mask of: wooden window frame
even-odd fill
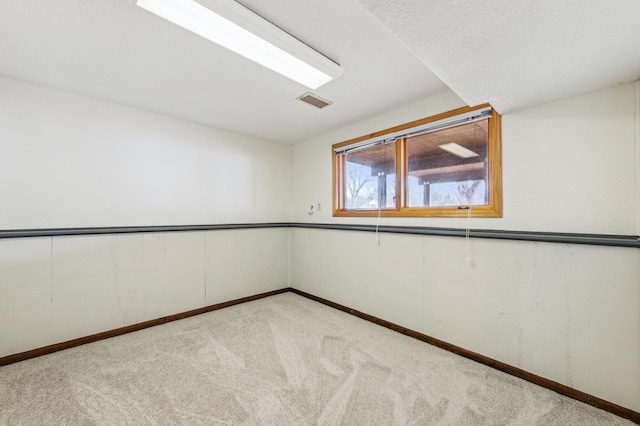
[[[468,206],[434,207],[408,207],[407,198],[407,171],[408,167],[407,144],[407,138],[402,138],[394,142],[396,151],[396,191],[395,208],[372,209],[362,210],[348,210],[345,205],[344,182],[343,178],[345,170],[346,156],[337,154],[336,149],[373,139],[392,133],[402,131],[489,107],[489,103],[477,106],[460,108],[397,126],[336,144],[332,145],[332,166],[333,216],[338,217],[466,217],[502,217],[502,172],[501,149],[501,116],[492,108],[489,119],[488,136],[488,169],[487,184],[489,201],[487,205],[472,206],[469,213]]]

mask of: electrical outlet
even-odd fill
[[[318,211],[322,211],[322,206],[320,201],[319,203],[318,201],[316,210]]]

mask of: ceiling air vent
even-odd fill
[[[297,99],[308,104],[320,109],[332,104],[332,102],[321,98],[311,93],[307,92],[299,97]]]

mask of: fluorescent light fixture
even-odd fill
[[[447,144],[439,145],[440,148],[452,154],[462,158],[470,158],[475,157],[480,155],[456,143],[449,143]]]
[[[233,0],[137,0],[136,5],[142,8],[272,70],[312,89],[317,88],[341,75],[343,70],[340,66],[282,30]]]

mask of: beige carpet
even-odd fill
[[[278,295],[0,368],[0,425],[255,425],[521,425],[627,425],[628,421],[418,341],[290,293]]]

